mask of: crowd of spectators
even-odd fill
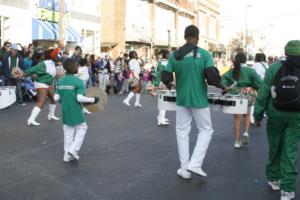
[[[76,46],[74,50],[67,50],[61,51],[56,62],[57,72],[56,80],[53,84],[54,88],[57,80],[63,76],[64,76],[64,70],[62,64],[66,58],[73,58],[81,68],[85,68],[88,72],[89,76],[86,85],[87,87],[96,86],[101,88],[109,94],[127,94],[130,90],[129,80],[130,76],[130,70],[128,66],[129,58],[127,52],[114,59],[107,54],[102,54],[98,56],[94,54],[85,54],[82,50],[80,46]],[[16,78],[11,75],[14,68],[18,68],[23,71],[24,71],[33,67],[44,60],[44,51],[47,49],[40,48],[36,48],[31,44],[24,46],[18,43],[14,44],[6,41],[0,50],[0,86],[16,86],[17,99],[18,105],[26,105],[25,102],[35,98],[36,93],[33,82],[35,77]],[[155,60],[153,63],[149,60],[140,59],[141,72],[140,77],[142,81],[143,92],[144,92],[148,82],[152,82],[155,78]]]

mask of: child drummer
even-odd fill
[[[84,140],[87,129],[88,128],[85,119],[84,115],[82,111],[82,103],[98,103],[99,97],[85,97],[85,87],[83,81],[73,75],[78,73],[78,67],[76,62],[72,59],[68,59],[64,61],[63,66],[66,71],[66,75],[58,81],[56,93],[54,97],[55,101],[60,101],[62,106],[62,117],[64,136],[64,156],[63,161],[68,162],[74,159],[79,161],[79,157],[78,153]]]

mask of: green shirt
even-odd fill
[[[60,95],[60,99],[62,107],[62,118],[63,124],[70,126],[75,126],[81,124],[85,122],[85,118],[82,109],[82,105],[77,100],[77,96],[78,94],[85,95],[85,87],[83,81],[73,75],[66,75],[58,81],[56,93]]]
[[[166,69],[168,62],[169,61],[162,59],[164,60],[159,61],[157,67],[156,66],[155,77],[154,86],[159,86],[159,85],[161,81],[161,72]]]
[[[55,64],[54,62],[50,60],[46,60],[29,69],[26,70],[26,76],[28,76],[32,74],[36,74],[36,81],[42,83],[49,85],[51,85],[56,75],[56,69]]]
[[[174,54],[172,53],[168,62],[167,71],[171,72],[175,72],[176,82],[176,104],[179,106],[199,108],[204,108],[208,107],[207,86],[205,80],[204,69],[214,66],[213,60],[211,54],[207,51],[199,47],[196,58],[195,59],[192,51],[186,55],[182,60],[175,60]]]
[[[10,71],[13,71],[11,70],[17,66],[17,56],[11,56],[9,57],[10,61],[10,66],[9,67]]]
[[[294,112],[282,111],[274,107],[272,101],[271,92],[271,88],[273,84],[273,81],[277,72],[280,68],[282,66],[281,61],[270,66],[266,72],[264,80],[260,89],[258,93],[258,95],[256,99],[254,113],[255,120],[260,121],[262,120],[264,111],[265,111],[266,109],[268,118],[279,119],[300,119],[300,112]]]
[[[246,65],[242,65],[240,69],[240,77],[237,83],[236,87],[239,88],[247,87],[251,87],[258,90],[261,85],[261,80],[259,76],[255,71],[255,70],[251,68]],[[225,73],[222,77],[222,84],[226,86],[227,87],[231,86],[234,82],[233,75],[233,69],[230,69],[229,71]],[[236,92],[233,92],[229,91],[229,93],[234,94],[236,94]],[[234,91],[238,91],[240,90],[236,90]]]

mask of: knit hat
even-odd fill
[[[286,44],[286,45],[284,49],[285,50],[285,54],[291,56],[300,56],[300,40],[292,40],[290,41]]]

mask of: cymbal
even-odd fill
[[[107,102],[107,95],[101,88],[97,87],[91,87],[87,89],[86,96],[91,97],[95,97],[95,96],[99,97],[99,101],[95,104],[85,104],[84,106],[88,111],[93,112],[100,112],[104,110],[106,106]]]

